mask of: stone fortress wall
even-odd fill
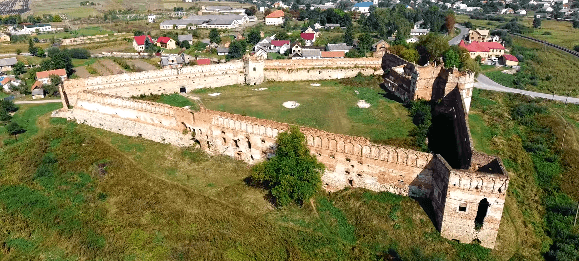
[[[187,67],[180,70],[164,70],[66,81],[61,91],[65,109],[55,114],[81,123],[118,133],[181,146],[197,145],[212,154],[224,154],[252,164],[263,160],[275,154],[275,142],[278,134],[289,129],[289,124],[203,109],[198,112],[156,103],[129,99],[135,95],[154,93],[172,93],[200,88],[208,88],[234,84],[259,84],[266,80],[285,80],[334,79],[354,76],[358,73],[382,74],[381,59],[341,59],[336,62],[324,60],[276,61],[263,61],[246,58],[240,62],[203,66]],[[441,156],[395,147],[375,144],[364,138],[330,133],[310,128],[301,127],[311,151],[327,168],[322,178],[324,188],[330,192],[348,187],[361,187],[376,191],[386,191],[402,195],[431,199],[436,213],[436,226],[445,237],[467,243],[477,240],[485,247],[493,248],[500,221],[508,180],[500,159],[484,155],[478,158],[485,160],[468,160],[474,164],[466,169],[453,169]],[[482,230],[475,227],[473,215],[478,215],[483,198],[491,204],[486,209]],[[325,75],[318,79],[310,74]],[[460,225],[454,225],[456,221],[465,223]],[[465,203],[467,211],[462,211]]]

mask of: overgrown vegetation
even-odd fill
[[[577,202],[579,195],[576,189],[577,170],[579,162],[575,154],[579,151],[578,141],[579,125],[573,125],[579,115],[579,108],[574,105],[565,106],[551,102],[534,100],[526,97],[477,91],[474,96],[471,112],[471,128],[476,148],[501,156],[511,176],[507,201],[513,200],[516,202],[508,203],[505,211],[512,218],[517,216],[529,225],[523,226],[517,225],[518,222],[511,225],[501,223],[500,236],[505,227],[515,226],[519,233],[527,229],[527,237],[519,239],[517,254],[526,259],[542,254],[547,260],[574,260],[578,255],[577,250],[579,246],[579,228],[573,225],[573,219],[577,210]]]
[[[306,140],[304,135],[297,126],[292,126],[289,131],[280,133],[276,141],[276,148],[275,155],[267,160],[254,166],[252,170],[253,173],[251,177],[252,182],[263,186],[269,190],[277,206],[285,206],[293,202],[301,205],[317,193],[321,188],[321,175],[323,174],[325,167],[322,163],[318,162],[316,157],[311,154],[306,144]]]
[[[412,101],[406,106],[409,107],[410,115],[415,126],[410,134],[414,139],[415,144],[423,151],[428,151],[428,143],[427,145],[428,132],[431,126],[432,115],[431,112],[431,106],[429,101],[421,100],[416,101]]]
[[[191,100],[179,94],[175,93],[176,94],[150,94],[148,95],[142,94],[138,96],[134,96],[131,98],[142,100],[155,102],[162,103],[177,107],[184,107],[189,106],[193,110],[199,110],[199,105]]]

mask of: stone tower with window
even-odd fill
[[[436,170],[433,179],[432,203],[435,211],[436,225],[443,237],[463,243],[477,243],[486,248],[494,248],[504,207],[509,178],[500,158],[490,156],[480,153],[473,153],[470,169],[452,169],[443,158],[438,155],[433,163]]]
[[[258,57],[254,56],[247,55],[243,57],[244,65],[245,83],[248,85],[255,85],[260,84],[264,82],[264,64],[265,64],[264,60]]]

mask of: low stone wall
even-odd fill
[[[380,68],[368,68],[360,67],[358,68],[344,68],[336,69],[322,68],[318,69],[314,68],[302,69],[268,69],[264,70],[264,74],[265,80],[276,81],[301,81],[305,79],[310,80],[327,80],[349,78],[355,77],[358,73],[362,73],[364,75],[382,75],[383,73]]]

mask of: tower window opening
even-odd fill
[[[475,220],[475,228],[476,230],[480,230],[483,226],[484,224],[484,220],[487,214],[490,205],[487,199],[485,198],[479,202],[477,214]]]

